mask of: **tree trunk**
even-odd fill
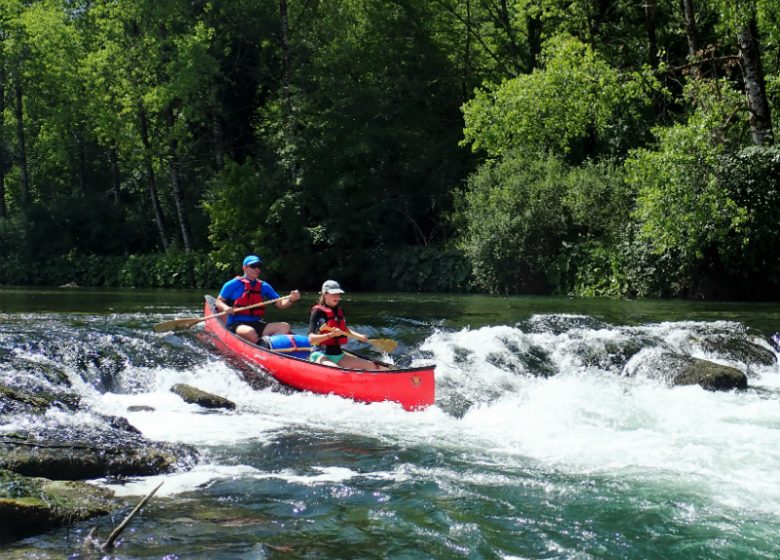
[[[644,0],[643,2],[645,26],[648,39],[648,62],[655,71],[658,67],[658,49],[656,29],[656,21],[655,17],[656,7],[656,0]]]
[[[15,109],[17,138],[18,146],[18,161],[20,169],[20,177],[22,188],[22,202],[25,206],[31,202],[31,195],[27,161],[25,131],[24,129],[23,90],[21,83],[21,71],[17,71],[15,83],[15,90],[16,104]]]
[[[282,82],[283,94],[284,127],[286,148],[291,150],[292,155],[290,165],[290,178],[292,187],[298,183],[298,172],[294,146],[295,140],[293,132],[292,102],[290,89],[292,72],[291,65],[289,43],[289,26],[287,4],[287,0],[280,0],[279,4],[280,16],[280,30],[283,70]]]
[[[212,138],[214,149],[214,153],[217,170],[221,170],[224,166],[225,152],[225,147],[223,126],[217,113],[215,111],[211,113],[211,122]]]
[[[178,146],[174,130],[175,121],[173,109],[169,106],[166,110],[166,114],[169,126],[169,169],[174,200],[183,241],[184,248],[187,253],[191,252],[193,247],[191,230],[187,213],[184,191],[182,187],[179,175],[177,150]]]
[[[755,14],[749,20],[740,30],[737,35],[742,64],[742,68],[748,100],[752,138],[754,145],[773,145],[773,135],[770,109],[766,93],[764,76],[760,58],[760,49]]]
[[[688,47],[688,58],[692,66],[693,77],[699,79],[702,75],[702,68],[697,62],[699,57],[698,48],[697,30],[695,14],[694,0],[682,0],[682,9]]]
[[[287,4],[287,0],[280,0],[279,4],[280,14],[280,25],[283,71],[283,78],[282,83],[285,102],[289,101],[289,90],[291,82],[290,56],[289,53],[289,26]]]
[[[156,181],[152,164],[151,155],[151,151],[148,132],[148,125],[145,110],[140,102],[138,103],[140,135],[143,147],[143,160],[149,193],[150,199],[155,217],[155,221],[157,226],[163,248],[167,254],[169,246],[162,212],[159,202]]]
[[[466,22],[465,29],[465,39],[463,57],[463,71],[461,87],[462,93],[462,101],[464,102],[469,99],[471,94],[470,79],[471,49],[471,34],[469,30],[471,25],[471,0],[465,0],[465,18]]]
[[[513,26],[509,8],[506,0],[500,0],[497,7],[496,22],[497,26],[504,29],[508,39],[508,48],[512,55],[512,61],[516,74],[527,72],[530,70],[522,68],[523,57],[521,53],[521,49]]]
[[[693,3],[693,0],[682,0],[682,9],[688,47],[689,58],[692,63],[696,59],[698,50],[696,25],[695,18],[695,11]]]
[[[82,194],[87,193],[87,157],[84,139],[80,130],[72,131],[72,133],[78,151],[79,165],[79,180]]]
[[[656,14],[656,0],[643,0],[644,20],[648,44],[648,52],[647,59],[652,69],[657,72],[659,61],[657,37]],[[652,103],[654,112],[657,120],[661,121],[665,120],[666,114],[666,107],[664,98],[658,91],[653,91],[652,96]]]
[[[115,208],[120,222],[120,234],[122,250],[125,256],[129,255],[129,252],[126,240],[125,227],[126,222],[125,218],[124,209],[121,199],[120,184],[121,186],[121,179],[118,160],[119,160],[118,150],[115,144],[109,151],[109,155],[111,174],[112,190]]]
[[[5,137],[4,132],[5,122],[4,118],[5,106],[5,93],[6,83],[5,60],[2,40],[0,37],[0,218],[7,218],[7,209],[5,199],[5,182],[6,160]]]
[[[540,19],[538,15],[527,15],[526,20],[528,48],[528,72],[533,71],[538,65],[542,48],[542,37],[543,27]]]

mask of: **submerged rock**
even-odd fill
[[[705,351],[716,354],[721,357],[727,360],[740,362],[747,365],[770,366],[777,364],[777,357],[774,352],[748,339],[739,337],[716,337],[698,341]]]
[[[67,410],[77,410],[81,399],[78,395],[67,393],[33,392],[0,384],[0,414],[14,413],[43,414],[52,406]]]
[[[151,406],[145,405],[132,405],[127,407],[127,411],[130,412],[154,412],[155,408]]]
[[[223,397],[206,392],[186,384],[177,384],[170,388],[172,392],[180,396],[185,402],[199,405],[205,408],[211,408],[236,409],[235,403]]]
[[[36,532],[41,532],[109,513],[121,505],[113,499],[113,491],[85,483],[72,481],[55,481],[42,478],[30,478],[0,469],[0,537],[5,538]]]

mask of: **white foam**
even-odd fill
[[[513,327],[489,327],[452,333],[436,333],[426,340],[422,349],[432,354],[437,366],[438,401],[444,402],[456,392],[472,404],[460,418],[436,406],[412,414],[394,403],[363,404],[337,397],[298,392],[289,394],[268,389],[255,391],[220,359],[186,371],[160,368],[153,371],[124,372],[147,379],[144,391],[126,395],[89,393],[95,407],[103,413],[124,415],[150,439],[213,446],[229,445],[242,441],[266,443],[281,432],[305,430],[376,439],[389,445],[437,449],[469,456],[476,462],[489,460],[509,470],[527,468],[529,463],[576,476],[623,474],[638,480],[656,478],[682,482],[724,505],[778,512],[780,503],[780,408],[777,401],[780,376],[777,366],[762,367],[750,383],[766,391],[709,392],[697,387],[670,387],[656,379],[623,377],[617,370],[582,360],[582,347],[606,353],[609,345],[642,335],[682,352],[691,341],[690,331],[704,328],[701,323],[675,323],[632,328],[574,329],[561,333],[525,333]],[[311,474],[255,471],[249,468],[202,464],[189,473],[165,476],[164,495],[191,489],[215,479],[232,476],[275,477],[302,484],[344,480],[357,475],[348,469],[334,468]],[[237,404],[236,410],[208,411],[185,403],[169,390],[174,383],[186,383],[230,399]],[[544,349],[555,376],[540,379],[529,375],[513,353],[523,352],[533,345]],[[360,476],[409,477],[409,471],[400,468],[391,473],[365,473]],[[122,486],[142,495],[158,478],[152,477],[138,486]],[[152,412],[126,412],[130,405],[153,406]],[[496,364],[495,357],[515,362],[511,371]],[[731,328],[731,323],[714,328]]]

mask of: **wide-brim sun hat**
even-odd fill
[[[243,261],[243,266],[250,266],[254,264],[262,264],[262,260],[259,256],[255,255],[247,255]]]
[[[322,284],[321,294],[341,294],[346,293],[341,288],[338,282],[334,280],[327,280]]]

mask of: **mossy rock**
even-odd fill
[[[80,398],[77,394],[63,393],[53,393],[49,392],[35,393],[6,385],[0,383],[0,413],[18,413],[41,414],[45,413],[50,407],[54,406],[68,410],[78,410],[80,403]]]
[[[60,480],[81,480],[111,476],[146,476],[171,472],[190,465],[197,459],[197,451],[192,447],[180,444],[153,442],[135,433],[123,430],[108,428],[98,431],[75,433],[66,431],[47,434],[37,437],[31,434],[6,435],[0,441],[0,469],[6,469],[25,476],[44,477]]]
[[[24,477],[6,470],[0,470],[0,536],[6,538],[41,532],[54,528],[65,526],[97,516],[106,514],[123,505],[114,500],[113,491],[82,482],[70,481],[55,481],[43,478]]]

